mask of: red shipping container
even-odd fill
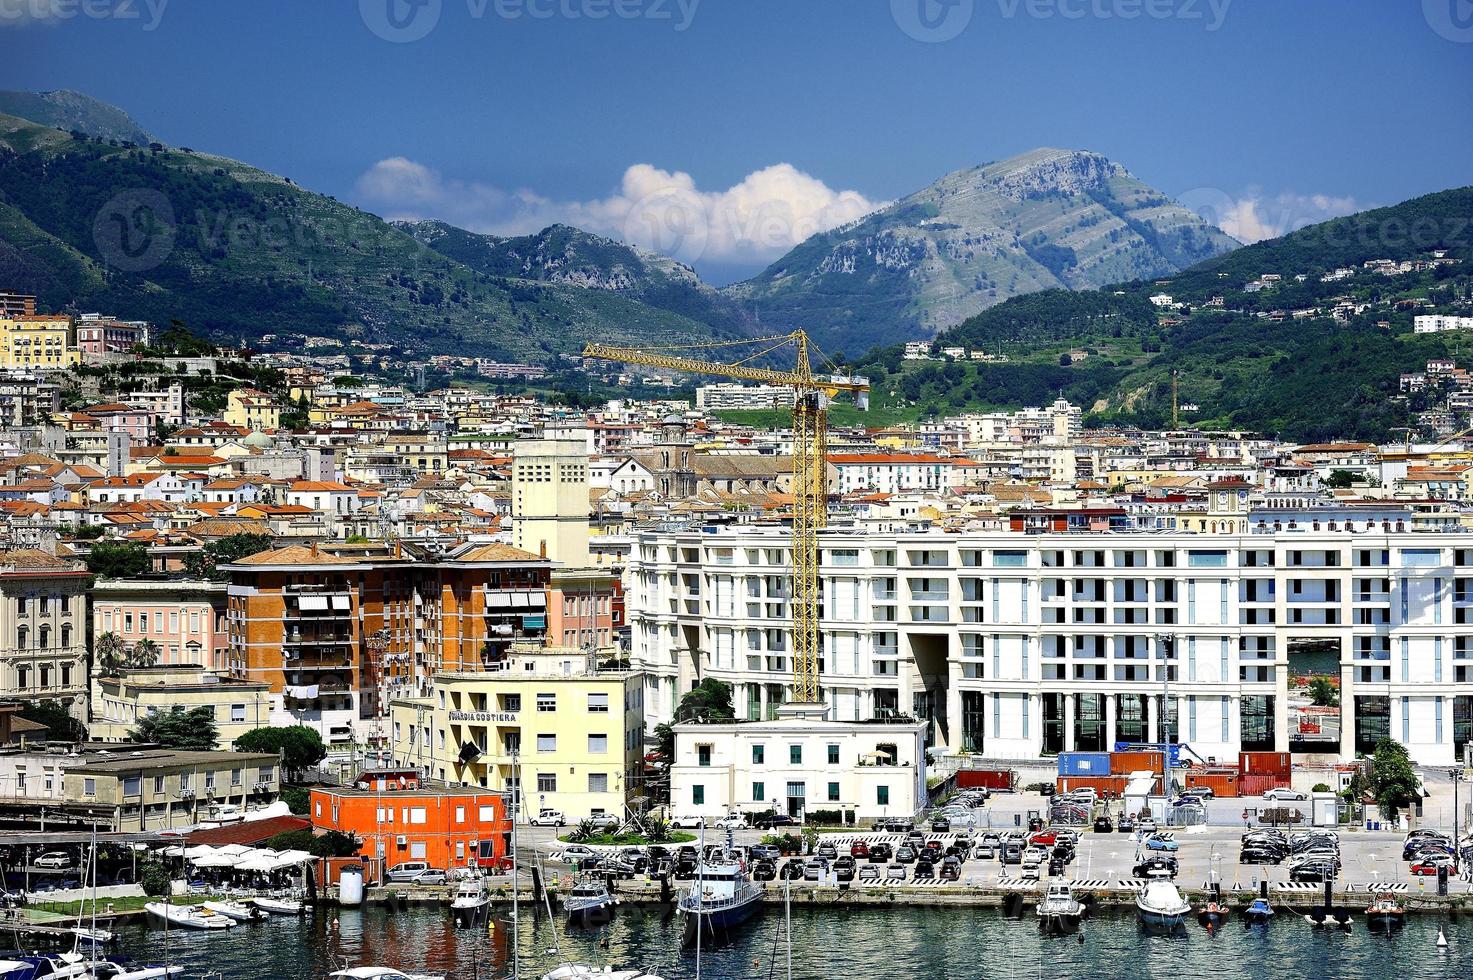
[[[1119,798],[1123,793],[1128,779],[1122,776],[1059,776],[1056,780],[1056,788],[1058,792],[1063,793],[1081,789],[1094,789],[1099,798]]]
[[[962,769],[957,772],[957,789],[984,788],[994,791],[1013,791],[1016,787],[1016,774],[1014,770],[996,769]]]
[[[1215,798],[1230,798],[1239,796],[1239,775],[1236,770],[1205,770],[1195,769],[1187,771],[1185,783],[1187,788],[1204,787],[1211,789]]]
[[[1289,774],[1292,770],[1292,756],[1286,752],[1245,752],[1240,754],[1240,772],[1245,775],[1252,774]]]
[[[1260,796],[1269,789],[1280,788],[1286,788],[1290,786],[1290,777],[1288,773],[1281,774],[1264,774],[1242,775],[1238,781],[1239,792],[1243,796]]]
[[[1161,772],[1163,761],[1163,753],[1159,751],[1147,750],[1118,751],[1111,754],[1111,774],[1123,775],[1138,771]]]

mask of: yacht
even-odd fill
[[[146,912],[155,917],[163,920],[170,926],[189,929],[212,930],[226,929],[235,926],[235,920],[208,910],[199,905],[177,906],[164,902],[151,902],[144,905]]]
[[[731,849],[716,851],[701,864],[692,887],[681,896],[677,904],[678,911],[685,916],[685,938],[688,943],[700,936],[716,936],[744,922],[760,908],[762,891],[750,881],[739,856]]]
[[[1212,931],[1224,925],[1229,917],[1230,909],[1226,903],[1217,898],[1213,898],[1196,911],[1199,924]]]
[[[608,922],[612,917],[615,901],[604,881],[594,878],[583,877],[577,880],[569,893],[563,900],[563,907],[570,924],[583,925],[594,925]]]
[[[1072,885],[1068,882],[1050,883],[1045,894],[1040,900],[1036,908],[1036,912],[1041,930],[1051,934],[1062,934],[1077,930],[1083,915],[1083,905],[1072,895]]]
[[[250,922],[263,921],[269,917],[266,911],[255,905],[229,900],[204,901],[201,906],[208,911],[224,916],[238,922]]]
[[[1154,879],[1148,881],[1137,894],[1136,903],[1140,923],[1148,929],[1169,932],[1181,927],[1191,907],[1182,897],[1175,884],[1168,879]]]
[[[110,960],[93,964],[93,972],[88,975],[90,980],[154,980],[161,980],[183,973],[185,967],[173,965],[122,964]]]
[[[453,915],[458,926],[470,926],[475,924],[484,913],[490,903],[490,896],[481,877],[477,876],[460,882],[451,904]]]
[[[445,976],[440,974],[412,974],[388,967],[369,965],[340,970],[329,974],[329,978],[341,978],[341,980],[446,980]]]

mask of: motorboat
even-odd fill
[[[717,936],[743,923],[760,908],[762,890],[751,882],[738,854],[733,849],[717,850],[699,866],[693,886],[682,894],[677,903],[677,909],[685,918],[685,942],[692,942],[699,936]]]
[[[158,980],[184,973],[184,967],[176,965],[158,965],[122,963],[111,960],[106,960],[92,964],[92,972],[87,975],[89,980]]]
[[[1247,924],[1267,924],[1272,921],[1276,913],[1266,898],[1255,898],[1246,908],[1242,914]]]
[[[1056,882],[1049,885],[1044,895],[1037,904],[1036,911],[1040,928],[1048,934],[1059,934],[1072,932],[1078,929],[1084,912],[1083,905],[1072,895],[1072,885],[1068,882]]]
[[[163,920],[170,926],[189,929],[210,930],[226,929],[235,926],[234,920],[196,905],[177,906],[164,902],[151,902],[144,905],[145,911],[155,917]]]
[[[303,902],[293,897],[285,896],[257,895],[251,899],[252,903],[261,909],[272,914],[287,915],[299,915],[304,912],[305,906]]]
[[[329,974],[329,978],[342,978],[342,980],[447,980],[443,974],[414,974],[383,966],[367,965],[343,969]]]
[[[490,896],[485,886],[484,878],[476,877],[464,880],[459,884],[451,904],[452,912],[458,926],[469,926],[475,924],[490,904]]]
[[[226,917],[238,922],[252,922],[263,921],[269,917],[265,910],[255,905],[229,900],[204,901],[201,906],[207,910]]]
[[[1378,894],[1365,911],[1369,928],[1389,931],[1402,927],[1405,919],[1405,909],[1390,892],[1383,892]]]
[[[583,925],[594,925],[608,922],[612,918],[615,900],[604,881],[587,877],[576,880],[568,895],[563,900],[563,907],[570,924]]]
[[[1196,911],[1198,923],[1213,932],[1225,924],[1230,914],[1230,907],[1225,903],[1213,897]]]
[[[1175,884],[1169,879],[1153,879],[1146,882],[1136,897],[1136,905],[1141,925],[1152,930],[1169,932],[1181,927],[1192,908],[1182,897]]]
[[[659,976],[637,969],[616,970],[610,967],[600,967],[583,964],[565,964],[542,976],[539,980],[661,980]]]
[[[0,980],[64,980],[88,978],[91,974],[92,963],[78,954],[69,953],[58,955],[23,955],[0,963]]]

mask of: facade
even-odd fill
[[[1439,315],[1433,313],[1414,316],[1414,333],[1432,333],[1448,331],[1473,329],[1473,317],[1467,316]]]
[[[0,552],[0,698],[34,700],[62,700],[76,704],[87,695],[86,646],[86,592],[90,577],[83,564],[38,550],[22,549]]]
[[[785,386],[764,385],[747,385],[736,383],[716,383],[697,386],[695,403],[696,408],[704,410],[750,410],[792,408],[795,390]]]
[[[60,371],[79,363],[80,357],[75,345],[75,333],[72,320],[69,316],[34,314],[0,320],[0,369],[23,369],[35,371]]]
[[[591,669],[583,650],[518,648],[502,668],[491,671],[436,674],[430,697],[396,701],[393,706],[393,742],[396,764],[416,767],[433,779],[516,793],[519,785],[525,788],[525,812],[530,816],[542,809],[557,809],[572,821],[607,812],[623,818],[625,801],[637,790],[630,780],[638,770],[643,752],[644,721],[639,676],[631,671]]]
[[[196,665],[214,671],[227,670],[226,587],[222,582],[181,580],[101,579],[94,582],[91,592],[93,638],[112,632],[129,647],[146,640],[157,646],[160,665]]]
[[[1401,740],[1420,764],[1450,764],[1473,737],[1473,534],[1413,530],[1392,508],[1249,513],[1246,533],[953,533],[924,529],[830,528],[822,537],[822,685],[833,719],[860,720],[909,714],[928,722],[930,742],[949,751],[1022,759],[1065,750],[1104,750],[1119,742],[1160,741],[1163,700],[1168,704],[1173,731],[1201,757],[1234,758],[1241,750],[1292,751],[1352,758],[1386,735]],[[670,717],[681,693],[708,675],[732,683],[739,717],[772,718],[791,686],[788,536],[781,526],[643,533],[636,538],[628,574],[633,666],[646,670],[645,711],[650,724]],[[1339,737],[1330,743],[1291,727],[1290,676],[1327,673],[1338,679],[1341,697]]]
[[[124,753],[96,752],[65,763],[65,796],[68,802],[111,813],[114,832],[142,832],[192,826],[229,806],[243,813],[248,806],[271,804],[278,796],[280,787],[279,759],[276,755],[214,751],[178,751],[158,749]]]
[[[223,419],[226,423],[254,431],[274,430],[279,427],[280,421],[281,409],[268,394],[250,389],[235,389],[230,392],[227,398],[227,404]]]
[[[100,360],[106,355],[128,353],[136,346],[147,345],[149,337],[149,324],[141,321],[120,321],[94,314],[84,314],[76,320],[76,346],[83,356],[89,359]]]
[[[215,721],[219,746],[228,747],[249,730],[271,725],[270,686],[263,682],[250,682],[208,673],[202,666],[186,664],[129,669],[116,676],[103,675],[95,678],[92,685],[88,736],[97,741],[125,741],[141,719],[155,712],[181,708],[186,709],[209,708]]]
[[[727,724],[676,724],[676,752],[670,771],[672,812],[714,818],[732,811],[754,814],[772,810],[800,819],[814,810],[839,811],[847,822],[913,815],[925,805],[927,798],[923,722],[859,724],[785,717],[776,720]]]
[[[589,504],[588,455],[584,445],[576,441],[533,440],[516,443],[513,456],[512,498],[513,544],[517,548],[575,567],[589,565],[588,530]]]
[[[363,843],[361,856],[382,860],[385,871],[407,861],[423,861],[438,869],[495,865],[510,852],[510,822],[507,818],[505,801],[501,793],[462,787],[444,787],[410,784],[408,788],[315,788],[311,792],[309,813],[315,830],[322,832],[335,830],[357,836]]]

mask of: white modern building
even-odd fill
[[[698,410],[739,410],[792,408],[795,389],[783,386],[765,385],[748,385],[736,383],[716,383],[697,386],[695,404]]]
[[[683,724],[675,726],[677,752],[670,772],[672,812],[714,818],[732,811],[753,814],[774,810],[800,819],[811,811],[826,810],[853,815],[853,821],[913,814],[926,803],[925,724],[916,722],[858,724],[808,719],[786,712],[779,719],[728,724]]]
[[[928,740],[946,750],[1022,759],[1056,751],[1109,749],[1114,743],[1158,740],[1164,700],[1179,736],[1201,757],[1235,758],[1243,750],[1293,751],[1348,759],[1388,735],[1404,742],[1419,763],[1452,763],[1473,735],[1473,533],[1412,530],[1405,510],[1363,507],[1252,512],[1242,533],[1209,535],[1180,532],[1057,533],[963,532],[879,524],[831,528],[822,534],[822,684],[831,719],[850,721],[911,715],[928,723]],[[629,566],[627,606],[634,666],[646,670],[645,715],[651,725],[670,717],[681,693],[706,676],[732,683],[739,718],[772,719],[791,688],[789,537],[785,527],[746,525],[649,530],[636,535]],[[1338,676],[1342,698],[1338,739],[1325,743],[1291,725],[1290,673]]]
[[[1457,330],[1466,330],[1473,329],[1473,316],[1460,316],[1428,314],[1414,316],[1414,333],[1432,333]]]

